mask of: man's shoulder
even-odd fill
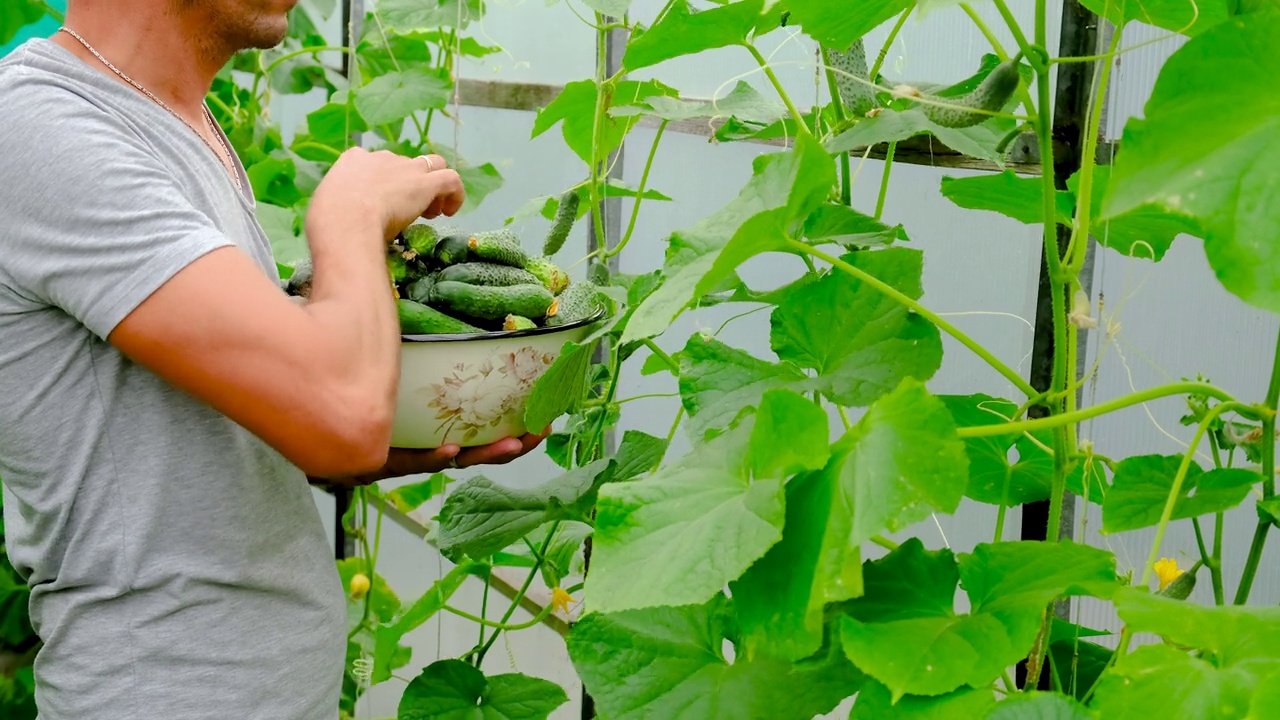
[[[0,95],[5,101],[0,104],[0,141],[4,138],[4,129],[23,135],[40,134],[40,127],[55,129],[64,135],[66,127],[81,127],[109,121],[107,109],[94,99],[96,90],[86,79],[84,71],[51,53],[49,46],[57,47],[47,40],[31,39],[0,59]]]

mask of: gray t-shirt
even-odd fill
[[[167,111],[46,39],[31,40],[0,61],[0,458],[6,538],[13,565],[32,584],[31,616],[44,645],[36,660],[37,702],[42,720],[333,720],[337,717],[345,653],[346,603],[326,534],[304,474],[269,446],[231,420],[130,361],[104,340],[120,320],[177,271],[212,250],[233,244],[252,257],[271,280],[279,281],[268,241],[255,219],[252,197],[238,192],[220,163],[201,140]]]

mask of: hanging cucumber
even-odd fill
[[[570,279],[567,273],[546,257],[532,257],[526,263],[524,269],[533,275],[555,295],[559,294],[569,285]]]
[[[878,106],[874,89],[865,83],[870,80],[863,38],[859,38],[845,51],[828,49],[828,60],[834,71],[838,93],[843,104],[852,117],[865,117],[866,113]]]
[[[928,119],[940,126],[951,128],[962,128],[976,125],[992,117],[989,113],[999,111],[1009,100],[1017,89],[1021,79],[1018,69],[1019,57],[1015,57],[996,66],[978,86],[967,94],[951,97],[942,94],[927,96],[931,100],[945,103],[950,107],[944,107],[928,104],[923,105],[923,112]]]
[[[532,320],[525,317],[509,314],[506,318],[502,329],[508,331],[512,331],[529,329],[533,329],[537,327],[536,323]]]
[[[520,268],[489,262],[467,262],[449,266],[440,272],[439,279],[445,281],[454,281],[487,286],[506,286],[526,284],[540,284],[540,279],[528,271]]]
[[[401,327],[401,333],[405,335],[432,334],[476,333],[484,332],[481,329],[445,314],[433,308],[411,300],[401,299],[397,301],[398,315]]]
[[[556,214],[552,225],[544,242],[543,255],[550,257],[557,253],[563,246],[577,218],[577,214],[580,206],[580,198],[576,190],[569,190],[561,196]]]
[[[522,269],[528,260],[528,256],[521,246],[519,239],[511,230],[505,229],[474,234],[469,240],[469,248],[471,260],[481,260]]]
[[[595,314],[600,309],[599,292],[598,286],[590,282],[576,282],[569,285],[561,294],[547,311],[546,326],[559,326],[586,319]]]
[[[529,318],[543,318],[556,298],[542,284],[530,284],[494,287],[475,285],[454,281],[442,281],[436,283],[431,291],[432,304],[446,312],[487,320],[503,320],[511,314]]]

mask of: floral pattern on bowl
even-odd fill
[[[456,363],[448,376],[438,383],[431,383],[417,392],[427,398],[427,405],[435,411],[435,418],[441,422],[435,431],[449,436],[460,430],[464,441],[474,440],[481,432],[494,428],[513,413],[520,411],[535,382],[555,360],[554,355],[527,346],[513,352],[505,352],[485,359],[478,363]]]

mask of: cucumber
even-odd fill
[[[398,284],[404,281],[408,270],[408,262],[401,253],[393,248],[389,248],[386,260],[389,274],[393,283]]]
[[[401,333],[406,335],[431,334],[479,333],[483,330],[464,322],[449,316],[433,308],[411,300],[400,299],[397,302]]]
[[[583,320],[595,314],[600,309],[599,292],[598,286],[590,282],[571,283],[560,295],[553,306],[547,310],[546,326],[559,326]]]
[[[439,280],[464,282],[475,285],[504,286],[541,283],[539,278],[526,270],[496,263],[480,262],[467,262],[450,266],[440,271]]]
[[[428,225],[419,223],[411,225],[402,232],[402,244],[420,256],[430,256],[440,238],[434,228]]]
[[[503,330],[510,331],[532,329],[537,327],[536,323],[531,319],[520,316],[509,314],[506,318],[504,323]]]
[[[561,196],[556,214],[551,227],[544,241],[543,254],[548,257],[557,253],[563,246],[576,220],[580,202],[580,198],[575,189],[566,192]]]
[[[514,232],[506,229],[474,234],[469,241],[471,259],[491,262],[518,268],[523,268],[528,260],[528,256],[521,246],[519,239]]]
[[[867,81],[869,76],[864,43],[860,37],[845,51],[828,49],[828,61],[835,72],[836,84],[841,101],[848,110],[850,115],[856,117],[865,117],[867,112],[878,106],[874,89],[859,80]]]
[[[475,285],[454,281],[441,280],[435,284],[431,291],[431,303],[445,312],[478,318],[484,320],[505,320],[508,314],[531,318],[543,318],[556,298],[542,284],[529,284],[495,287]]]
[[[552,262],[548,257],[532,257],[526,263],[524,269],[533,275],[554,294],[558,295],[568,286],[570,279],[567,273]]]
[[[407,289],[407,294],[410,300],[418,303],[425,304],[429,302],[431,289],[440,276],[439,272],[433,272],[422,277],[410,284]]]
[[[928,119],[940,126],[951,128],[962,128],[976,125],[992,117],[984,112],[973,112],[967,109],[994,112],[1000,110],[1009,100],[1017,89],[1021,79],[1019,75],[1017,57],[997,65],[979,85],[967,94],[951,97],[941,94],[928,96],[929,99],[960,107],[943,107],[932,105],[923,105],[923,112]]]
[[[436,263],[447,266],[467,261],[470,257],[469,236],[462,234],[451,234],[440,238],[433,249],[432,255]]]

